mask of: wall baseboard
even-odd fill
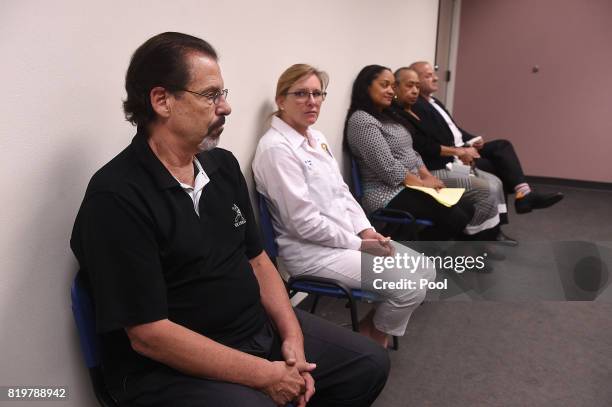
[[[551,177],[535,176],[526,176],[527,182],[537,184],[557,185],[570,187],[612,191],[612,183],[593,181],[589,181],[569,179]]]

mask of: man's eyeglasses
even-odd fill
[[[305,102],[312,96],[315,102],[319,102],[325,100],[327,93],[328,92],[324,92],[316,90],[314,91],[299,90],[294,92],[287,92],[286,95],[293,95],[298,102]]]
[[[211,101],[214,105],[218,105],[221,99],[227,100],[229,90],[225,89],[216,91],[203,93],[193,91],[186,89],[180,88],[176,88],[176,90],[190,93],[206,98]]]

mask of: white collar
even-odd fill
[[[276,116],[272,117],[271,127],[273,128],[283,135],[289,142],[291,146],[294,150],[298,148],[304,144],[302,143],[308,143],[307,138],[298,132],[292,127],[283,120]],[[318,137],[316,137],[314,133],[310,131],[308,127],[307,131],[311,137],[312,137],[318,142]]]
[[[175,178],[177,181],[184,190],[192,190],[197,192],[203,188],[210,180],[203,168],[197,157],[194,157],[193,162],[197,168],[198,172],[194,178],[194,186],[180,182],[175,176]]]

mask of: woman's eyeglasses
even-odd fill
[[[311,95],[315,102],[320,102],[326,99],[327,92],[319,91],[318,90],[312,91],[302,90],[298,90],[293,92],[287,92],[286,95],[293,95],[297,102],[305,102],[310,99]]]

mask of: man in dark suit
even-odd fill
[[[461,155],[456,156],[465,164],[474,165],[482,170],[493,173],[501,179],[507,192],[515,194],[515,206],[517,213],[526,213],[536,209],[548,208],[563,199],[562,193],[553,193],[545,194],[534,192],[526,181],[519,159],[510,140],[501,139],[485,142],[481,137],[477,137],[460,128],[455,122],[443,104],[432,96],[438,89],[438,78],[431,64],[425,61],[414,62],[410,67],[418,73],[420,82],[420,96],[412,109],[420,118],[423,125],[429,129],[428,133],[433,135],[441,146],[452,147],[440,149],[441,159],[452,161],[453,152],[455,147],[461,147]]]

